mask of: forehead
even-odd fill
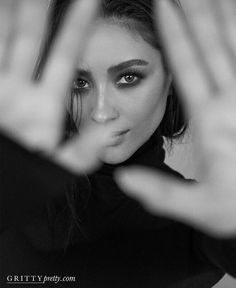
[[[86,44],[86,48],[80,61],[80,66],[87,66],[93,68],[93,66],[109,66],[133,59],[142,59],[147,61],[153,63],[160,61],[161,56],[159,51],[152,46],[139,35],[139,33],[131,30],[121,25],[114,23],[109,22],[105,20],[97,20],[90,33]]]

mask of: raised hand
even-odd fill
[[[32,75],[40,52],[40,48],[45,38],[48,5],[49,1],[45,0],[0,0],[0,126],[1,132],[11,137],[33,151],[40,151],[68,168],[78,172],[91,170],[98,164],[103,145],[110,139],[110,134],[106,127],[89,127],[77,137],[59,148],[58,144],[61,139],[66,109],[66,96],[70,88],[79,56],[82,52],[86,37],[98,7],[99,1],[87,0],[75,1],[68,13],[64,24],[56,40],[47,62],[40,81],[32,81]]]
[[[118,174],[117,180],[123,189],[130,195],[139,199],[152,213],[165,215],[192,225],[210,234],[221,237],[236,236],[236,89],[236,2],[232,0],[186,0],[186,16],[182,13],[168,0],[157,0],[159,23],[163,40],[170,66],[188,112],[193,122],[194,128],[194,141],[198,166],[203,176],[201,183],[190,183],[186,184],[145,169],[136,168],[122,171]]]

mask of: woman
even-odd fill
[[[3,160],[1,199],[2,206],[1,229],[1,280],[3,284],[17,282],[31,283],[44,282],[50,288],[53,282],[63,287],[193,287],[197,285],[203,287],[212,287],[226,271],[235,277],[236,247],[234,238],[235,220],[225,227],[226,219],[234,214],[234,197],[222,214],[223,224],[204,218],[204,223],[197,218],[198,213],[191,206],[192,218],[188,207],[181,206],[187,187],[190,192],[199,185],[184,184],[184,178],[164,164],[164,156],[162,135],[171,138],[184,132],[185,124],[181,108],[175,93],[171,92],[172,78],[162,54],[163,49],[152,19],[153,1],[104,1],[95,22],[90,26],[97,7],[93,1],[84,0],[80,3],[75,3],[56,38],[52,39],[57,30],[56,25],[46,40],[54,44],[49,54],[47,50],[34,81],[32,81],[33,65],[40,49],[39,40],[45,25],[42,20],[45,8],[41,1],[30,2],[24,1],[19,5],[18,22],[6,24],[13,17],[0,18],[9,29],[5,34],[5,41],[1,41],[2,60],[1,65],[1,144],[6,153]],[[176,187],[181,187],[180,198],[176,198],[176,209],[162,200],[161,205],[151,196],[150,210],[174,217],[173,221],[166,218],[155,216],[144,210],[138,202],[126,196],[118,187],[114,180],[114,172],[118,168],[137,164],[156,169],[172,177]],[[193,100],[185,97],[190,78],[189,74],[183,73],[187,82],[177,73],[185,71],[181,65],[185,61],[180,57],[173,57],[173,50],[168,43],[171,29],[167,24],[169,31],[163,37],[168,49],[167,57],[171,64],[190,111],[198,124],[202,123],[197,117],[202,110],[196,94]],[[184,21],[171,5],[160,4],[162,29],[165,33],[166,14],[170,12],[176,33],[183,33]],[[225,185],[218,186],[215,170],[208,163],[204,167],[214,178],[207,175],[201,187],[208,184],[209,191],[217,186],[223,204]],[[120,184],[130,193],[140,188],[125,178],[122,171],[117,177]],[[66,136],[62,131],[66,94],[70,96],[67,103],[69,113]],[[190,61],[195,51],[189,48],[189,38],[182,34],[180,39]],[[57,15],[65,15],[67,1],[60,1],[53,6]],[[148,177],[148,186],[152,193],[151,183],[157,186],[151,171],[146,176],[146,169],[140,177]],[[12,5],[0,1],[5,15],[12,15]],[[197,74],[199,66],[195,62],[194,79],[201,84],[203,72]],[[195,17],[197,8],[205,7],[201,0],[200,7],[194,7],[194,1],[190,1],[189,7]],[[86,48],[77,62],[77,54],[83,47],[87,37]],[[174,220],[190,222],[197,230]],[[224,159],[223,165],[229,158],[223,152],[218,159]],[[229,174],[229,187],[232,191],[233,176]],[[226,240],[220,240],[208,234],[230,238]],[[14,41],[9,52],[9,41],[13,36]],[[214,160],[218,145],[210,156]],[[97,170],[88,176],[82,176],[91,170]],[[202,147],[206,150],[208,142],[204,140]],[[59,284],[57,278],[47,278],[55,275],[61,277]],[[15,28],[18,33],[15,39],[12,34]],[[209,19],[210,0],[206,15]],[[215,212],[220,209],[215,201]],[[71,275],[74,279],[62,279]],[[219,79],[224,79],[226,70]],[[181,43],[176,41],[176,49]],[[195,113],[193,103],[198,109]],[[201,128],[201,133],[208,131]],[[74,135],[79,129],[79,136]]]

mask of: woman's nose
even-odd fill
[[[106,123],[117,119],[118,117],[119,119],[119,113],[116,108],[115,110],[114,104],[111,99],[111,94],[110,97],[105,93],[99,93],[96,98],[96,102],[92,112],[92,120],[98,123]]]

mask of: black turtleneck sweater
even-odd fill
[[[227,272],[236,277],[236,239],[218,240],[210,237],[176,221],[154,216],[145,211],[137,201],[126,196],[118,187],[113,178],[114,172],[120,165],[108,165],[104,164],[97,172],[89,176],[80,176],[72,174],[39,155],[30,152],[4,136],[0,136],[1,159],[0,176],[0,277],[1,287],[8,287],[13,278],[8,276],[19,276],[14,279],[20,282],[27,280],[24,287],[35,287],[35,283],[30,285],[27,281],[39,281],[39,278],[19,278],[23,276],[70,276],[75,277],[75,281],[58,283],[56,287],[103,288],[132,288],[193,288],[197,287],[206,288],[211,287]],[[154,168],[185,181],[184,177],[164,164],[165,153],[162,147],[163,142],[161,137],[154,136],[146,143],[128,160],[121,166],[136,165],[141,165]],[[46,282],[43,287],[55,287],[54,282]]]

